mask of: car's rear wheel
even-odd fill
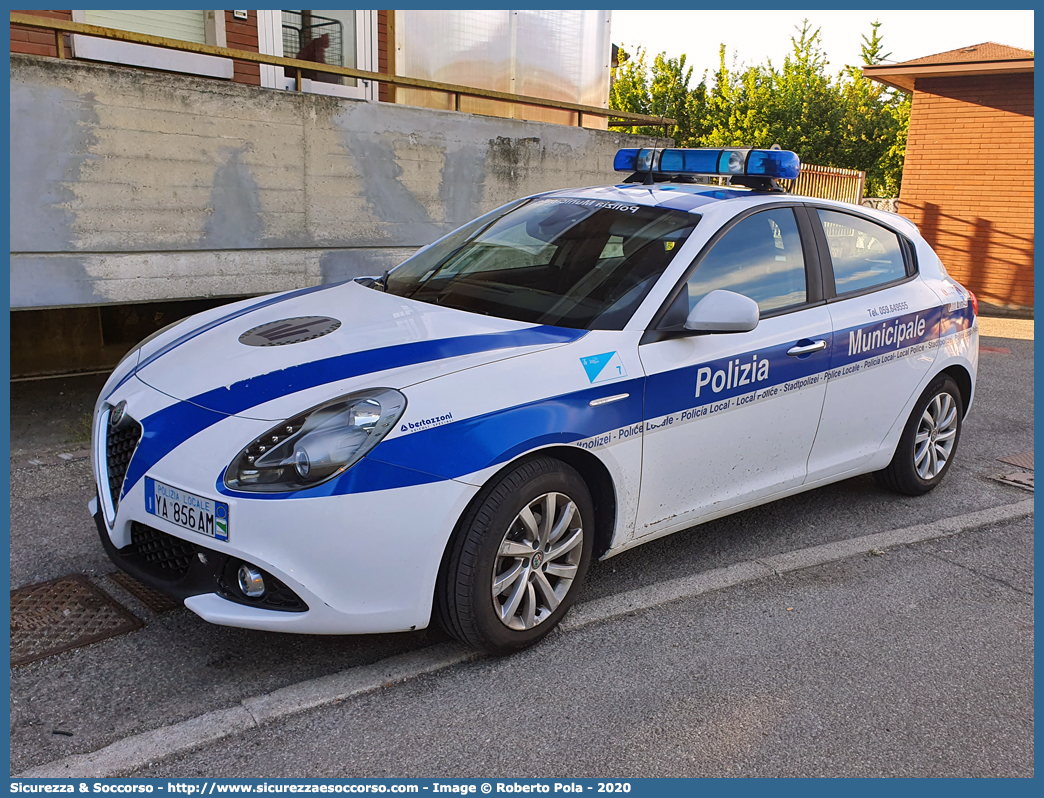
[[[594,540],[592,499],[585,482],[572,467],[552,458],[538,457],[517,466],[485,489],[463,519],[444,560],[436,591],[436,603],[440,622],[449,633],[466,644],[491,653],[508,653],[536,643],[553,629],[573,603],[588,568]]]
[[[958,385],[946,374],[938,376],[920,397],[904,429],[891,463],[875,475],[880,483],[891,490],[908,495],[920,495],[929,491],[941,482],[952,462],[958,446],[964,413],[963,402]]]

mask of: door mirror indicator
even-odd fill
[[[691,332],[712,333],[727,333],[751,331],[757,327],[760,317],[758,304],[750,298],[728,290],[718,289],[707,293],[696,305],[689,314],[684,324],[684,329]]]

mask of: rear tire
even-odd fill
[[[878,483],[892,491],[911,496],[921,495],[935,488],[942,480],[950,466],[956,453],[962,427],[964,409],[959,387],[950,376],[942,374],[933,381],[917,401],[904,429],[891,462],[884,470],[874,473]]]
[[[546,456],[524,461],[484,490],[462,519],[445,555],[436,588],[435,602],[440,623],[449,634],[469,646],[492,654],[506,654],[532,645],[547,635],[559,622],[575,600],[590,562],[594,538],[594,509],[589,490],[578,472],[566,464]]]

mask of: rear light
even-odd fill
[[[969,290],[968,291],[972,307],[973,313],[976,317],[978,314],[978,306],[977,299],[974,293]]]

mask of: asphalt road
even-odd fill
[[[466,664],[243,736],[157,767],[152,773],[475,775],[861,775],[895,773],[945,775],[1026,775],[1032,770],[1032,526],[1025,521],[961,536],[959,556],[933,550],[950,542],[927,543],[713,594],[561,635],[515,658]],[[148,621],[145,629],[11,671],[11,772],[107,745],[124,737],[236,704],[244,698],[444,640],[439,632],[340,638],[281,635],[210,626],[183,608],[157,617],[133,606]],[[982,345],[1011,351],[982,353],[976,406],[965,424],[959,454],[944,483],[930,495],[912,500],[884,492],[868,477],[853,479],[680,533],[592,566],[581,601],[733,563],[1020,501],[1029,494],[989,478],[1012,469],[995,458],[1033,449],[1033,342],[983,337]],[[88,462],[55,457],[84,448],[77,437],[103,378],[94,377],[12,385],[12,588],[76,572],[98,577],[112,571],[85,506],[92,493]]]
[[[146,777],[292,777],[307,774],[341,777],[666,777],[773,776],[947,777],[1032,776],[1033,748],[1033,528],[1025,521],[811,569],[658,607],[629,617],[553,636],[536,649],[509,658],[469,663],[263,727],[131,774]]]

